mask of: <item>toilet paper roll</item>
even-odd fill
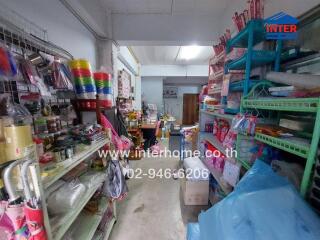
[[[10,126],[4,127],[5,152],[6,157],[7,161],[12,160],[14,160],[22,158],[30,154],[33,145],[31,127],[30,125],[25,125],[23,126]]]

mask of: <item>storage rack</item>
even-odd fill
[[[86,194],[70,212],[63,216],[62,223],[57,229],[53,229],[49,218],[46,200],[46,190],[53,184],[68,172],[93,155],[102,147],[111,142],[108,138],[95,142],[88,146],[81,152],[69,159],[57,164],[59,170],[47,177],[43,177],[44,168],[37,161],[29,166],[34,191],[36,196],[41,200],[41,204],[44,222],[45,231],[49,240],[58,240],[63,239],[63,236],[71,226],[73,224],[77,224],[79,228],[76,239],[88,240],[91,239],[101,240],[102,238],[107,239],[116,220],[116,203],[112,201],[112,209],[113,215],[103,232],[98,232],[97,229],[100,222],[107,207],[108,200],[104,198],[100,201],[99,210],[96,214],[84,215],[83,208],[101,185],[101,184],[88,190]],[[16,54],[32,53],[41,51],[67,60],[73,59],[73,56],[67,51],[48,41],[47,31],[26,19],[21,16],[12,10],[1,5],[0,12],[0,41],[11,48],[9,49]],[[29,92],[39,92],[31,85],[25,84],[21,85],[14,81],[9,81],[10,84],[3,82],[0,88],[1,93],[10,93],[18,103],[19,101],[19,94]],[[57,96],[55,100],[59,102],[57,98],[59,94],[64,95],[69,92],[56,92]]]
[[[245,76],[243,80],[239,82],[230,83],[229,88],[229,92],[236,91],[243,92],[243,96],[246,96],[251,89],[252,96],[255,96],[257,90],[262,91],[267,87],[273,85],[269,82],[264,80],[254,80],[250,78],[251,70],[256,67],[263,66],[269,64],[274,63],[274,70],[279,72],[280,66],[280,61],[282,42],[277,40],[275,51],[255,50],[254,46],[261,42],[265,41],[264,20],[257,19],[249,21],[244,29],[231,39],[227,41],[226,50],[226,55],[234,48],[247,48],[246,53],[238,59],[225,63],[224,73],[227,73],[231,70],[245,70]],[[225,150],[216,137],[201,131],[206,121],[213,118],[217,118],[224,119],[231,122],[234,116],[239,110],[225,109],[225,114],[203,110],[200,111],[200,128],[199,141],[204,140],[209,142],[220,151],[224,154]],[[250,165],[239,157],[236,159],[244,168],[249,169]],[[249,137],[237,135],[236,148],[238,151],[239,141]],[[220,55],[216,61],[210,60],[210,64],[213,64],[222,59]],[[226,104],[226,97],[222,97],[222,104]],[[211,171],[214,177],[218,175]],[[234,162],[235,158],[230,160]],[[225,191],[226,194],[231,191]],[[216,179],[218,182],[219,175]],[[209,75],[209,81],[211,79]],[[223,73],[221,77],[223,77]],[[224,61],[224,54],[223,59]]]
[[[82,226],[77,233],[77,239],[84,239],[82,240],[92,239],[96,231],[106,209],[107,209],[108,201],[106,198],[102,198],[99,205],[99,211],[95,214],[87,214],[81,210],[83,209],[90,199],[101,185],[102,183],[92,188],[87,190],[86,194],[80,199],[75,208],[71,209],[67,214],[63,215],[59,222],[63,223],[57,227],[53,228],[48,213],[45,193],[48,188],[72,169],[74,168],[94,154],[102,147],[110,142],[108,139],[103,139],[88,146],[81,152],[70,159],[69,159],[57,164],[59,171],[49,177],[41,177],[41,173],[45,170],[36,162],[32,167],[36,169],[34,174],[31,176],[33,177],[36,191],[40,193],[39,195],[41,202],[44,218],[44,224],[49,240],[58,240],[63,239],[64,235],[73,224],[77,224]],[[108,224],[104,232],[104,236],[107,237],[110,233],[113,226],[116,221],[116,206],[115,202],[112,202],[112,207],[113,215]]]
[[[274,147],[306,159],[306,162],[301,185],[300,190],[301,195],[305,197],[311,183],[312,170],[315,163],[318,151],[318,147],[320,134],[320,98],[292,98],[256,99],[252,99],[250,95],[242,99],[241,106],[242,109],[254,109],[269,110],[281,112],[285,111],[288,112],[296,112],[310,113],[315,114],[315,120],[311,142],[310,144],[298,144],[290,141],[290,140],[278,138],[259,133],[255,133],[255,140],[259,141]]]

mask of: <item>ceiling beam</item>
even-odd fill
[[[208,66],[206,65],[142,65],[141,68],[141,76],[144,77],[148,76],[149,77],[207,77],[208,75]]]

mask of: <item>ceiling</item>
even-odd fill
[[[102,4],[114,14],[188,14],[192,13],[201,14],[212,14],[219,13],[227,7],[227,2],[229,1],[223,0],[224,1],[218,0],[100,0]]]
[[[214,54],[211,46],[202,46],[200,51],[198,55],[193,59],[187,60],[181,59],[180,55],[181,51],[181,46],[132,46],[131,49],[141,64],[146,65],[207,65],[210,57]]]

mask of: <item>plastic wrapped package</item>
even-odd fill
[[[51,194],[49,196],[47,201],[49,214],[55,216],[53,215],[58,215],[63,214],[69,211],[73,208],[79,203],[79,199],[80,199],[85,195],[86,191],[86,186],[83,184],[77,179],[63,185],[58,189]]]
[[[121,199],[127,194],[128,190],[127,183],[126,185],[125,177],[122,172],[122,170],[120,164],[118,160],[111,160],[109,164],[107,171],[108,176],[103,188],[103,191],[104,195],[113,199]]]
[[[45,192],[46,197],[51,196],[49,195],[59,189],[62,185],[66,184],[66,182],[62,180],[58,179],[60,180],[58,180],[53,184],[49,187],[47,189]]]
[[[86,186],[89,189],[99,185],[100,184],[106,179],[106,174],[102,172],[92,171],[90,171],[85,174],[79,177],[80,182]]]
[[[200,230],[199,223],[188,223],[187,228],[187,240],[200,240]]]
[[[205,212],[199,214],[199,220],[201,236],[201,240],[211,240],[214,238],[221,240],[228,239],[265,240],[282,240],[284,239],[297,240],[305,239],[312,240],[320,239],[320,218],[308,205],[301,197],[292,185],[284,178],[273,172],[270,166],[261,161],[256,161],[252,168],[246,174],[235,188],[235,190],[224,199]]]

